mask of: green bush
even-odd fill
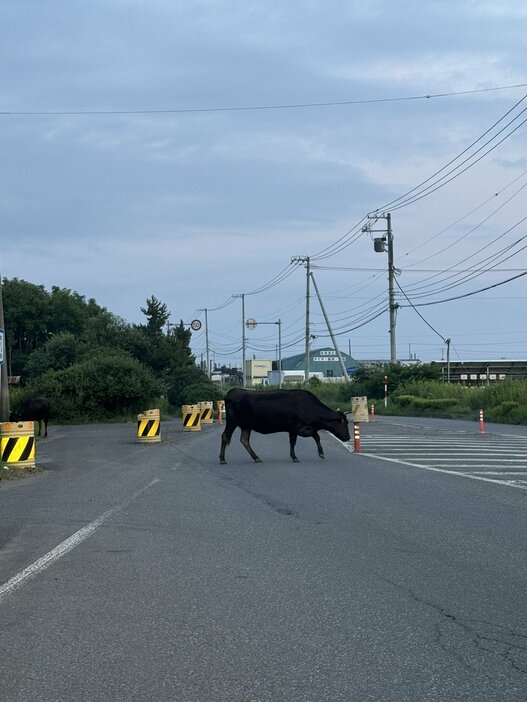
[[[437,398],[431,397],[421,397],[414,395],[398,395],[394,402],[399,406],[403,408],[421,409],[442,409],[456,405],[458,402],[457,398],[449,397],[441,397]]]
[[[402,407],[407,407],[412,405],[414,401],[415,397],[414,395],[399,395],[397,398],[397,404],[401,406]]]
[[[223,398],[223,393],[215,384],[208,382],[199,382],[187,386],[182,390],[179,396],[182,405],[193,404],[204,401],[216,401]]]
[[[124,352],[118,351],[108,351],[61,371],[49,371],[42,376],[27,390],[31,396],[46,396],[50,402],[50,411],[52,418],[63,422],[94,421],[126,417],[144,411],[160,393],[161,389],[150,370]]]

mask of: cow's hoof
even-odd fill
[[[224,460],[220,460],[220,464],[223,465],[225,465],[227,463],[226,460],[222,459]]]
[[[325,459],[325,455],[323,454],[319,454],[319,456],[321,459]]]
[[[294,463],[295,462],[299,462],[299,459],[295,457],[295,458],[292,459]]]
[[[262,461],[262,459],[261,459],[258,457],[254,459],[255,463],[261,463]]]

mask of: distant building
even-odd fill
[[[272,361],[267,359],[250,359],[245,361],[245,369],[247,386],[255,386],[264,384],[264,381],[267,381],[268,372],[272,371]]]
[[[443,380],[448,381],[448,373],[450,376],[450,382],[465,385],[485,385],[505,380],[527,380],[527,360],[498,359],[500,360],[488,360],[450,361],[450,368],[448,369],[446,360],[431,362],[440,366]]]
[[[309,352],[309,377],[317,377],[326,382],[334,380],[342,380],[344,376],[338,357],[333,347],[326,347],[313,350]],[[282,369],[284,372],[284,380],[294,374],[303,381],[305,377],[305,354],[303,353],[282,359]],[[361,364],[347,353],[340,351],[341,356],[347,372],[350,377],[357,371]]]

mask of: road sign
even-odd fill
[[[193,319],[190,325],[192,329],[192,330],[196,331],[200,330],[202,325],[200,320],[196,319],[194,321]]]
[[[1,366],[4,362],[4,346],[5,334],[5,330],[0,328],[0,364]]]
[[[257,323],[256,320],[252,319],[247,319],[246,322],[246,326],[247,328],[252,330],[256,328],[257,327]]]

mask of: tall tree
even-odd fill
[[[3,282],[3,293],[7,355],[9,364],[10,374],[20,375],[30,354],[45,343],[49,337],[48,325],[49,321],[49,297],[43,285],[36,285],[17,278],[9,279],[5,278]]]
[[[142,307],[141,310],[147,318],[146,330],[149,335],[154,336],[162,334],[163,330],[169,319],[171,314],[166,305],[153,295],[148,299],[146,301],[146,307]]]

